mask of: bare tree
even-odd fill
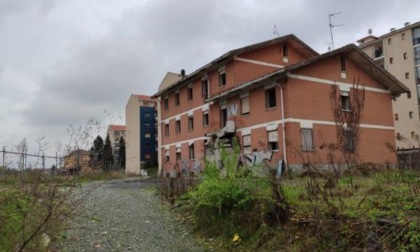
[[[365,96],[365,86],[360,84],[358,80],[353,80],[353,86],[349,93],[341,91],[337,85],[332,85],[330,92],[330,101],[336,127],[337,149],[341,151],[348,165],[351,162],[355,162],[357,159],[358,148],[360,137],[360,125],[363,115]]]

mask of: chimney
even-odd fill
[[[390,32],[394,32],[396,29],[397,28],[392,28],[391,27]]]
[[[185,70],[183,69],[181,69],[181,79],[184,79],[185,77]]]
[[[404,25],[405,27],[410,25],[412,23],[408,22],[405,22]]]

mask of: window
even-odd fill
[[[248,115],[250,113],[249,102],[249,94],[245,94],[240,96],[241,106],[241,115]]]
[[[387,42],[389,46],[390,44],[391,46],[391,38],[388,38]]]
[[[406,72],[405,74],[405,78],[408,79],[409,79],[409,72]]]
[[[193,116],[189,116],[188,119],[188,130],[193,130],[194,128],[194,123]]]
[[[400,141],[401,139],[402,141],[402,137],[400,133],[396,133],[396,139]]]
[[[413,45],[415,45],[420,44],[420,27],[413,29]]]
[[[151,134],[148,132],[146,132],[144,136],[146,137],[144,138],[151,138]]]
[[[405,40],[405,33],[402,33],[401,35],[401,39],[404,40]]]
[[[149,142],[145,142],[145,147],[150,148],[151,147],[151,143]]]
[[[278,142],[278,131],[276,130],[272,130],[274,131],[268,131],[268,144],[269,150],[274,151],[272,150],[277,150],[279,149]]]
[[[407,53],[405,53],[407,52],[403,53],[403,57],[405,61],[407,58]]]
[[[170,133],[169,128],[169,124],[165,124],[165,135],[167,138],[170,134],[169,131]]]
[[[394,114],[394,118],[396,122],[397,121],[399,120],[399,115],[398,114]]]
[[[341,107],[343,111],[351,111],[350,100],[349,92],[342,92],[340,93]]]
[[[148,128],[152,125],[149,123],[144,123],[144,126]]]
[[[204,112],[203,117],[203,127],[207,127],[209,124],[209,116],[208,112]]]
[[[341,72],[346,72],[346,61],[345,56],[341,56],[340,58]]]
[[[223,109],[221,109],[220,112],[220,128],[222,128],[226,126],[227,118],[227,109],[225,108]]]
[[[179,106],[180,104],[180,94],[179,93],[175,93],[175,106]]]
[[[202,87],[202,97],[205,99],[209,98],[208,97],[208,80],[206,79],[201,81],[203,82],[201,83]]]
[[[288,46],[286,43],[282,45],[283,56],[284,58],[288,58]]]
[[[344,130],[344,144],[345,144],[344,148],[346,152],[353,153],[355,150],[355,137],[353,132],[351,131],[346,130],[345,132]]]
[[[249,135],[244,135],[243,137],[242,135],[242,140],[243,150],[244,154],[252,154],[251,145],[251,136]]]
[[[271,88],[265,90],[266,110],[267,109],[276,107],[276,92],[275,87],[273,87]]]
[[[191,144],[189,147],[189,159],[194,159],[195,158],[194,151],[194,144]]]
[[[415,61],[415,65],[420,65],[420,46],[418,46],[414,48],[414,55]]]
[[[407,98],[410,99],[411,97],[411,92],[407,92]]]
[[[145,114],[144,112],[144,117],[148,118],[152,116],[149,114],[151,113],[147,112]]]
[[[181,152],[177,152],[176,155],[176,160],[179,161],[181,160]]]
[[[179,134],[181,131],[181,124],[180,120],[176,120],[176,129],[175,130],[176,134]]]
[[[192,85],[191,85],[187,87],[187,100],[191,101],[193,98],[193,90]]]
[[[390,57],[389,59],[389,63],[392,64],[393,64],[393,57]]]
[[[314,150],[313,139],[313,133],[312,129],[306,129],[302,128],[301,131],[301,141],[302,151],[312,151]]]
[[[412,119],[413,117],[413,111],[410,111],[409,114],[409,118]]]
[[[227,69],[223,68],[219,70],[219,87],[225,86],[226,84],[226,70]]]
[[[169,102],[168,98],[164,98],[164,110],[168,110],[169,108]]]

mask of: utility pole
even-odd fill
[[[334,45],[333,32],[333,28],[338,26],[342,26],[344,24],[334,25],[332,24],[332,20],[331,20],[334,15],[342,14],[342,12],[337,12],[339,13],[333,13],[329,14],[329,25],[330,29],[331,41],[332,48],[330,49],[334,50]]]

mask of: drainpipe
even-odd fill
[[[288,171],[287,153],[286,150],[286,139],[285,128],[285,124],[284,105],[284,98],[283,89],[283,85],[275,81],[276,85],[281,88],[280,89],[281,101],[280,107],[281,105],[282,123],[282,136],[283,142],[282,140],[283,150],[283,157],[285,165],[286,171]]]

